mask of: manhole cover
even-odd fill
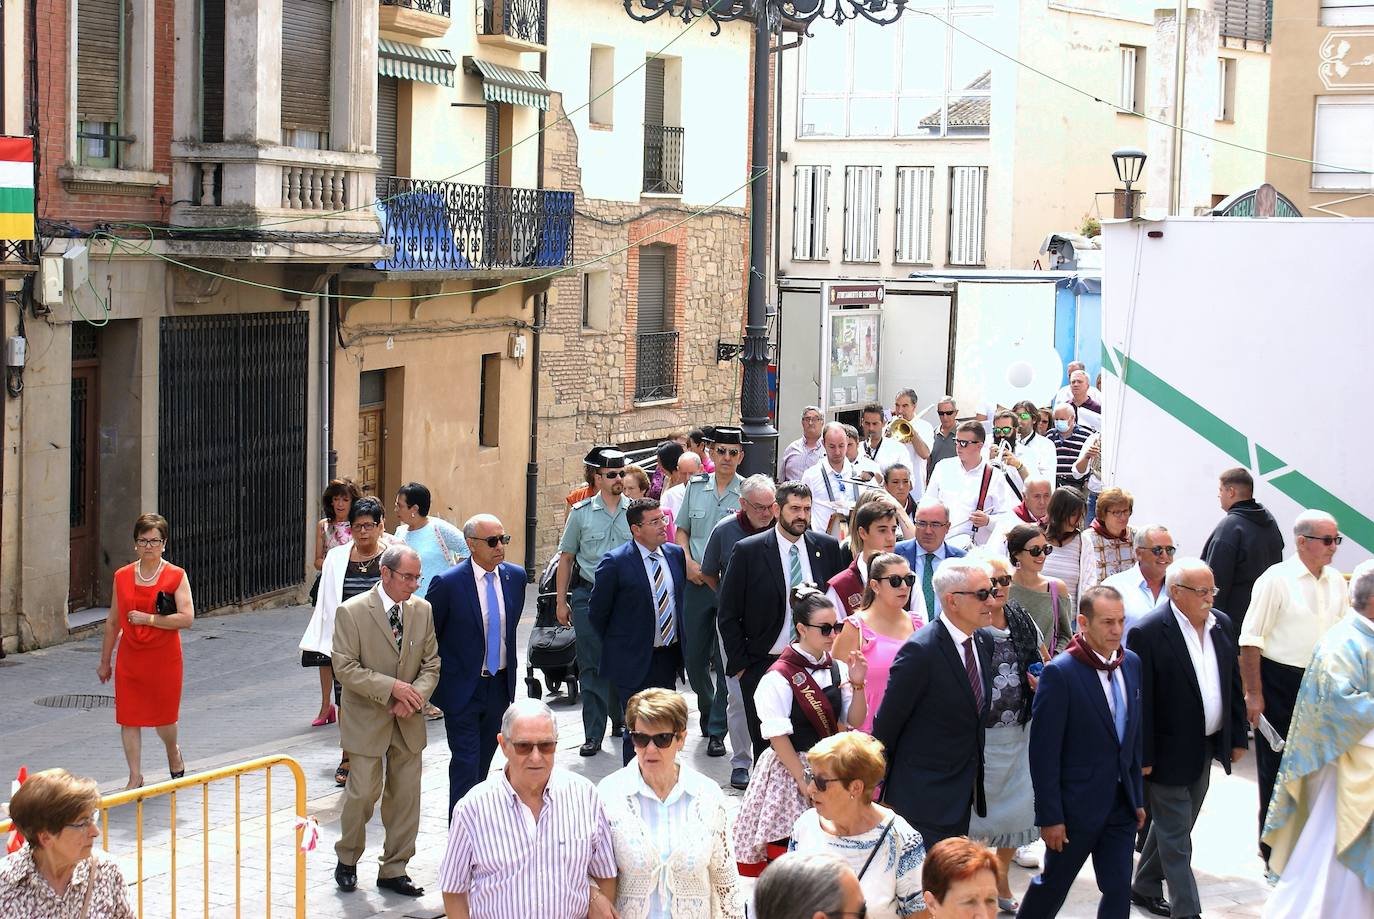
[[[35,704],[42,706],[56,708],[88,709],[114,707],[115,700],[112,695],[92,694],[65,694],[43,697],[35,700]]]

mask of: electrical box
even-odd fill
[[[513,359],[523,359],[526,355],[526,349],[527,345],[525,335],[518,333],[511,333],[509,337],[508,356]]]
[[[6,367],[11,368],[21,368],[25,366],[26,360],[27,343],[25,338],[21,336],[14,336],[7,339],[6,346]]]
[[[43,305],[51,307],[61,305],[64,298],[64,261],[62,255],[44,255],[41,259],[38,298]]]
[[[66,291],[75,292],[87,283],[89,265],[88,250],[85,245],[78,243],[73,245],[63,253],[64,271],[64,282]]]

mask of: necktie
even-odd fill
[[[502,635],[500,610],[496,588],[496,572],[488,572],[484,575],[486,602],[486,644],[485,671],[490,674],[496,674],[500,667],[500,654]]]
[[[789,568],[789,589],[797,587],[803,580],[803,573],[800,561],[800,555],[798,545],[794,543],[791,547],[790,551]]]
[[[403,632],[400,608],[400,604],[393,604],[388,611],[389,624],[398,650],[401,646]]]
[[[1126,730],[1126,718],[1127,714],[1125,702],[1118,682],[1115,678],[1115,672],[1108,671],[1108,679],[1112,694],[1114,722],[1119,742],[1123,742]]]
[[[922,578],[922,587],[926,608],[926,615],[927,621],[934,621],[937,611],[933,586],[934,555],[927,553],[924,557],[924,564]]]
[[[981,713],[983,705],[983,695],[981,682],[974,657],[973,638],[969,637],[963,642],[964,654],[964,661],[966,672],[974,698],[976,709]]]
[[[656,610],[656,620],[659,638],[658,645],[664,647],[670,645],[675,637],[675,627],[666,578],[662,567],[660,553],[654,552],[649,555],[652,571],[652,585]]]

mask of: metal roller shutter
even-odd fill
[[[201,140],[207,143],[223,142],[225,36],[225,0],[201,0]]]
[[[123,0],[80,0],[77,27],[77,107],[80,121],[99,123],[118,123],[120,119],[120,89],[122,81],[122,46]]]
[[[637,333],[642,334],[665,331],[666,251],[660,246],[640,247],[637,294]]]
[[[381,161],[378,176],[379,182],[386,177],[397,175],[397,141],[398,95],[399,81],[394,77],[379,76],[377,91],[377,113],[376,136],[377,151]]]
[[[500,163],[502,148],[500,140],[500,121],[501,107],[499,103],[488,102],[486,106],[485,125],[485,185],[494,186],[500,185]]]
[[[645,124],[664,125],[665,64],[662,58],[651,58],[645,64],[645,111],[644,120]]]
[[[283,0],[282,72],[281,85],[281,123],[283,128],[328,133],[330,125],[330,65],[333,3],[329,0]]]

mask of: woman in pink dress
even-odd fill
[[[915,579],[906,560],[898,555],[884,552],[870,561],[869,576],[858,611],[845,621],[843,630],[835,643],[834,655],[844,660],[851,651],[858,650],[869,663],[864,691],[867,703],[867,715],[860,729],[871,733],[875,715],[885,692],[892,663],[901,646],[916,630],[925,624],[920,614],[906,609]]]

